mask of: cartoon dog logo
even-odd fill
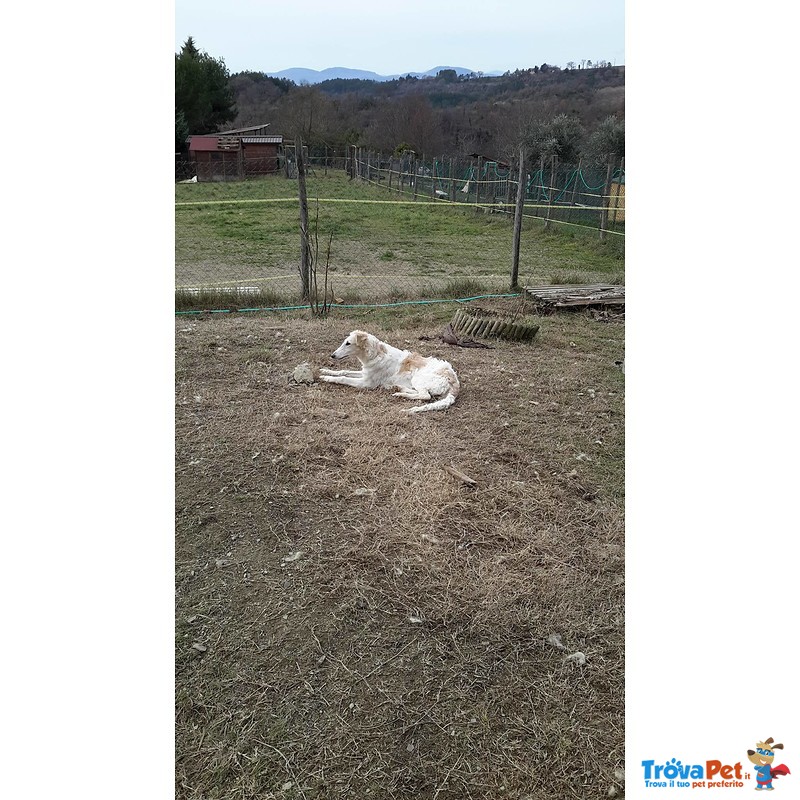
[[[784,749],[783,743],[774,743],[774,739],[770,737],[766,741],[757,743],[755,751],[747,750],[748,759],[755,765],[757,785],[756,790],[773,790],[772,781],[780,776],[791,774],[789,768],[783,764],[772,766],[776,749]]]

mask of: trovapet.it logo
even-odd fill
[[[642,761],[645,788],[741,788],[745,786],[744,781],[751,777],[743,770],[742,763],[728,764],[716,759],[707,760],[702,763],[685,763],[673,757],[670,761],[659,763],[654,760]]]
[[[685,763],[675,758],[662,762],[651,760],[642,761],[644,786],[649,789],[668,788],[697,789],[741,789],[747,787],[762,791],[774,791],[773,782],[780,777],[790,775],[790,769],[784,764],[774,765],[775,751],[784,749],[783,743],[775,743],[771,737],[763,741],[756,742],[756,750],[750,749],[746,751],[748,760],[752,765],[743,766],[741,761],[730,762],[717,759]]]

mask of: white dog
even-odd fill
[[[460,388],[459,380],[451,364],[445,361],[396,348],[363,331],[357,330],[351,332],[331,357],[338,360],[353,355],[362,365],[362,370],[320,370],[320,380],[365,389],[383,388],[396,390],[394,396],[412,400],[427,400],[438,398],[432,402],[410,408],[409,413],[446,409],[454,403]]]

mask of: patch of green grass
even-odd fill
[[[394,285],[389,289],[388,296],[389,302],[398,302],[413,299],[415,293],[407,287]]]
[[[579,285],[585,283],[585,277],[583,274],[572,272],[567,273],[553,273],[550,277],[550,283],[554,285]]]
[[[439,295],[441,297],[464,298],[476,296],[493,292],[492,288],[487,284],[472,278],[459,278],[448,281]]]
[[[232,287],[228,289],[202,289],[195,291],[180,289],[175,290],[175,307],[177,311],[256,308],[267,307],[278,307],[286,305],[287,299],[278,293],[262,287],[256,292],[243,292]]]

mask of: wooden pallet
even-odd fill
[[[593,285],[562,285],[526,287],[526,292],[540,310],[556,310],[554,309],[588,306],[625,305],[625,287],[606,284],[595,284]]]
[[[218,149],[227,150],[236,150],[240,149],[240,143],[241,141],[239,137],[223,136],[218,137]]]

